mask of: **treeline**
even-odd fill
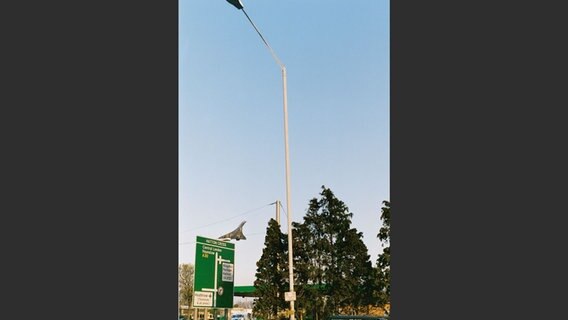
[[[351,226],[352,214],[344,203],[336,197],[330,189],[323,186],[319,197],[311,200],[306,214],[302,223],[293,223],[294,289],[296,293],[295,310],[297,319],[324,320],[330,315],[343,314],[368,314],[371,306],[385,307],[390,305],[390,202],[383,201],[381,211],[382,226],[379,231],[377,245],[381,242],[384,247],[383,253],[379,255],[375,267],[373,267],[361,232]],[[290,317],[289,304],[284,298],[284,293],[289,291],[288,246],[287,234],[282,233],[276,221],[271,219],[267,228],[263,252],[257,264],[255,286],[259,296],[254,305],[254,313],[264,319],[281,319]]]

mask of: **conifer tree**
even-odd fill
[[[270,219],[267,229],[262,256],[257,263],[256,279],[254,283],[255,288],[258,294],[258,298],[254,304],[254,312],[260,315],[264,319],[276,319],[279,310],[283,310],[287,307],[287,303],[284,299],[284,292],[288,291],[287,262],[287,239],[285,235],[281,233],[280,228],[275,220]]]
[[[372,269],[367,249],[362,240],[362,233],[351,227],[351,219],[353,215],[345,204],[335,196],[329,188],[322,186],[322,191],[319,199],[312,199],[302,224],[296,224],[297,241],[295,254],[302,255],[295,266],[297,270],[299,286],[302,290],[307,301],[303,302],[307,309],[311,309],[313,320],[321,320],[332,314],[349,313],[357,313],[356,309],[368,302],[368,296],[370,292],[370,276]]]
[[[390,201],[383,201],[383,206],[381,209],[382,213],[381,214],[382,225],[377,236],[383,245],[383,251],[379,256],[377,260],[377,292],[375,295],[380,306],[390,305],[390,237],[391,233],[390,228],[391,217],[390,208]]]

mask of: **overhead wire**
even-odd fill
[[[187,232],[196,230],[214,225],[220,223],[228,221],[245,215],[258,210],[262,209],[271,205],[275,204],[277,202],[273,202],[268,204],[267,204],[257,208],[252,209],[240,214],[221,220],[204,225],[199,227],[191,228],[181,232],[179,233],[185,233]]]
[[[222,220],[198,227],[185,230],[179,233],[183,233],[196,230],[210,226],[230,220],[250,213],[264,208],[273,205],[279,205],[286,215],[287,216],[288,216],[286,211],[280,202],[276,201],[253,209],[251,209],[240,214],[230,217],[226,219]],[[195,241],[189,241],[187,242],[183,242],[177,244],[179,245],[183,245],[194,244],[197,242]],[[260,234],[264,234],[261,232],[257,232],[259,233],[253,233],[246,236],[255,236]]]
[[[284,212],[287,218],[288,216],[288,215],[282,204],[280,203],[279,205],[280,207]]]

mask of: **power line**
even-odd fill
[[[280,206],[280,207],[284,212],[286,216],[287,218],[288,216],[288,215],[286,211],[282,205],[281,202],[279,206]]]
[[[211,226],[220,223],[225,222],[230,220],[247,214],[264,208],[271,205],[275,204],[277,202],[272,202],[274,203],[267,204],[257,208],[249,210],[243,213],[234,216],[205,225],[199,227],[188,229],[184,231],[183,231],[179,233],[184,233]]]

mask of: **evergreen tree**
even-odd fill
[[[377,291],[378,304],[383,307],[390,304],[390,234],[391,236],[390,227],[391,218],[390,209],[390,201],[383,201],[382,213],[381,215],[382,225],[377,236],[383,245],[383,251],[379,256],[377,260]]]
[[[345,294],[339,304],[342,310],[342,313],[357,314],[361,312],[361,308],[372,303],[372,274],[373,270],[367,248],[362,240],[362,233],[356,231],[356,229],[349,229],[346,233],[343,241],[338,242],[337,247],[338,255],[340,259],[338,262],[337,268],[340,273],[340,285],[337,290],[341,290]]]
[[[317,285],[322,283],[315,280],[316,276],[314,272],[318,270],[314,266],[314,262],[318,260],[314,258],[315,252],[312,246],[312,238],[308,229],[305,224],[297,223],[293,223],[293,241],[294,263],[294,269],[295,283],[294,287],[297,299],[295,303],[296,310],[302,315],[305,311],[305,317],[315,320],[318,320],[318,312],[323,304],[324,299]]]
[[[364,305],[367,301],[365,295],[370,294],[370,274],[372,270],[367,249],[362,240],[362,233],[351,227],[351,219],[353,215],[345,204],[335,196],[331,190],[322,185],[321,199],[312,199],[302,225],[296,224],[297,243],[294,255],[302,255],[302,258],[297,258],[297,266],[299,287],[303,290],[303,294],[309,301],[302,301],[306,307],[312,310],[312,316],[314,320],[321,320],[332,314],[349,313],[357,312],[356,308]]]
[[[281,233],[280,228],[275,220],[271,219],[268,225],[264,244],[265,246],[261,257],[257,264],[256,278],[254,285],[258,293],[258,298],[254,304],[253,312],[260,315],[265,319],[276,319],[279,310],[283,310],[287,307],[287,303],[284,299],[284,292],[289,291],[288,283],[287,254],[287,239],[285,235]]]

